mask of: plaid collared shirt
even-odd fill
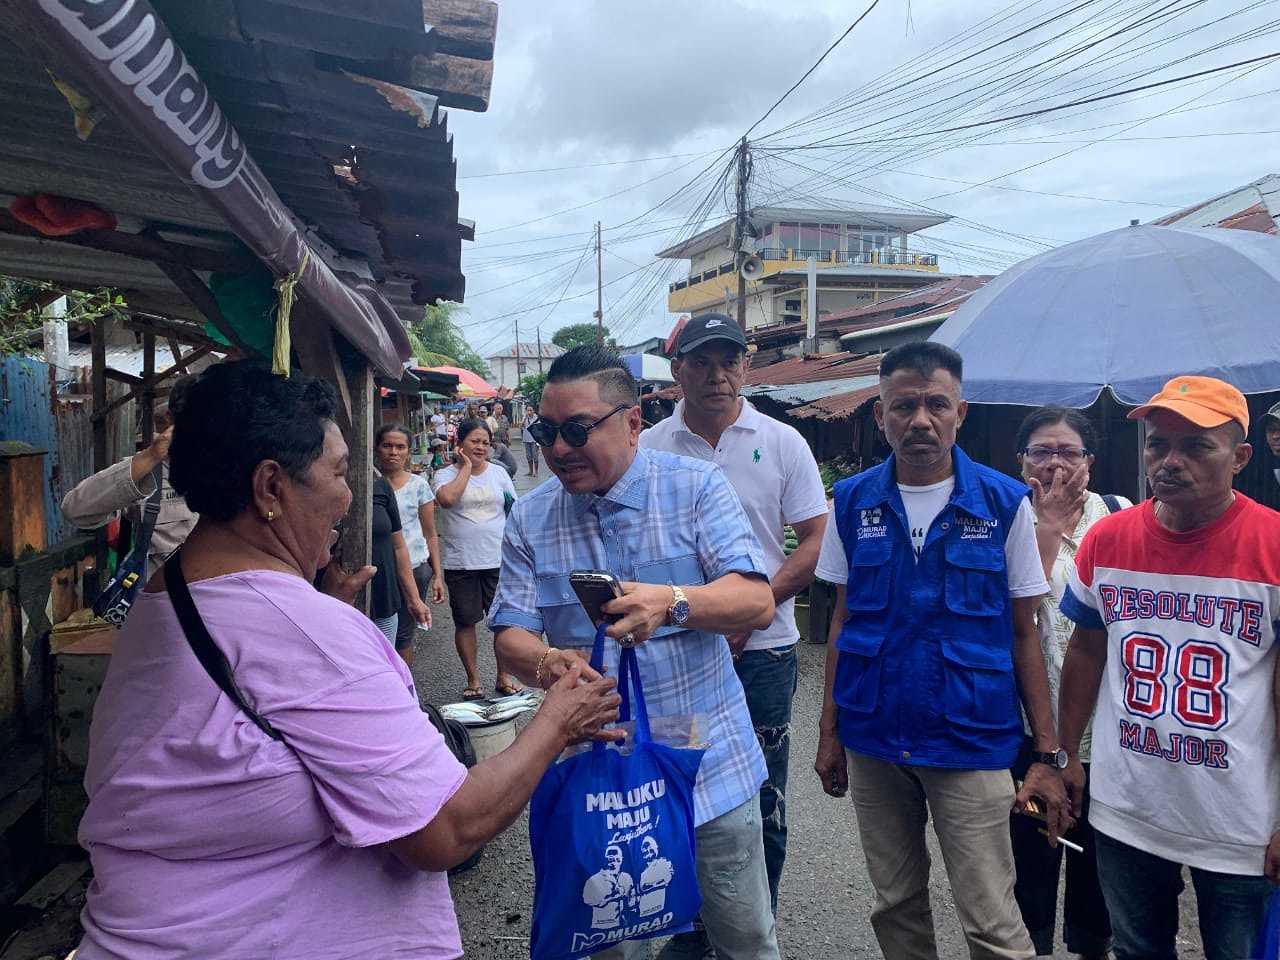
[[[572,570],[605,569],[623,580],[694,587],[733,573],[766,575],[762,553],[734,490],[718,467],[707,462],[640,448],[627,471],[605,496],[569,494],[554,478],[516,502],[506,525],[499,587],[488,620],[492,630],[511,625],[547,635],[553,645],[588,650],[595,632],[568,581]],[[650,717],[700,715],[706,718],[706,751],[695,788],[695,822],[699,825],[732,810],[757,794],[767,772],[727,644],[720,634],[664,626],[636,649]],[[608,643],[604,660],[610,675],[617,676],[618,644]]]

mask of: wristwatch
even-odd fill
[[[673,596],[673,604],[668,608],[667,619],[667,625],[680,627],[687,625],[690,615],[690,606],[685,592],[679,586],[671,585]]]
[[[1031,752],[1031,762],[1044,764],[1059,770],[1065,769],[1068,765],[1069,757],[1066,751],[1061,748],[1048,752]]]

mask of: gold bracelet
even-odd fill
[[[548,646],[537,662],[535,673],[535,682],[539,688],[545,689],[543,678],[543,669],[546,659],[555,648]]]

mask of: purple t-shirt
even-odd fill
[[[85,934],[78,960],[198,957],[202,960],[326,960],[376,957],[388,960],[451,960],[462,953],[446,875],[408,869],[382,844],[414,832],[432,820],[467,775],[419,706],[410,675],[382,634],[357,610],[316,591],[300,577],[256,570],[192,584],[193,600],[249,703],[285,738],[272,741],[220,691],[193,656],[166,594],[142,593],[118,639],[107,677],[95,707],[85,783],[90,799],[78,838],[91,855],[95,875],[82,917]]]

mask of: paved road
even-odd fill
[[[867,919],[873,898],[858,839],[854,814],[848,802],[825,797],[812,770],[824,667],[824,646],[801,644],[800,673],[796,697],[788,810],[791,829],[789,856],[780,897],[778,927],[783,956],[790,958],[875,958],[881,955]],[[488,847],[479,866],[451,881],[467,957],[482,960],[526,957],[533,886],[526,823],[523,817]],[[452,625],[446,605],[436,609],[434,629],[418,642],[415,675],[423,699],[436,703],[458,700],[464,678],[452,644]],[[947,960],[968,958],[937,845],[929,835],[934,864],[931,887],[940,958]],[[1199,939],[1195,932],[1194,903],[1184,896],[1182,956],[1200,955]],[[480,636],[482,679],[491,684],[495,675],[491,635],[482,626]],[[532,487],[530,481],[520,476],[516,488],[522,492]]]

